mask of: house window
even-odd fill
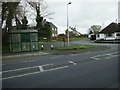
[[[112,33],[108,33],[110,34],[106,34],[107,37],[112,37]]]

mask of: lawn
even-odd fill
[[[80,49],[86,49],[95,48],[97,46],[93,45],[72,45],[74,46],[69,46],[57,47],[54,49],[63,50],[67,50]]]

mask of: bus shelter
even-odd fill
[[[38,45],[39,47],[38,42],[38,31],[36,30],[12,30],[9,32],[10,40],[10,50],[11,52],[15,52],[30,51],[35,51],[39,49]]]

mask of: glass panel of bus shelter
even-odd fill
[[[11,42],[20,42],[21,38],[20,40],[20,34],[11,34],[12,36]]]
[[[11,48],[13,52],[20,52],[21,50],[21,43],[12,43],[12,47]]]
[[[36,33],[31,33],[30,36],[30,41],[38,41],[38,34]]]

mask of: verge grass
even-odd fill
[[[66,46],[60,47],[55,47],[55,49],[60,50],[67,50],[80,49],[86,49],[95,48],[97,46],[93,45],[74,45],[70,46]]]

